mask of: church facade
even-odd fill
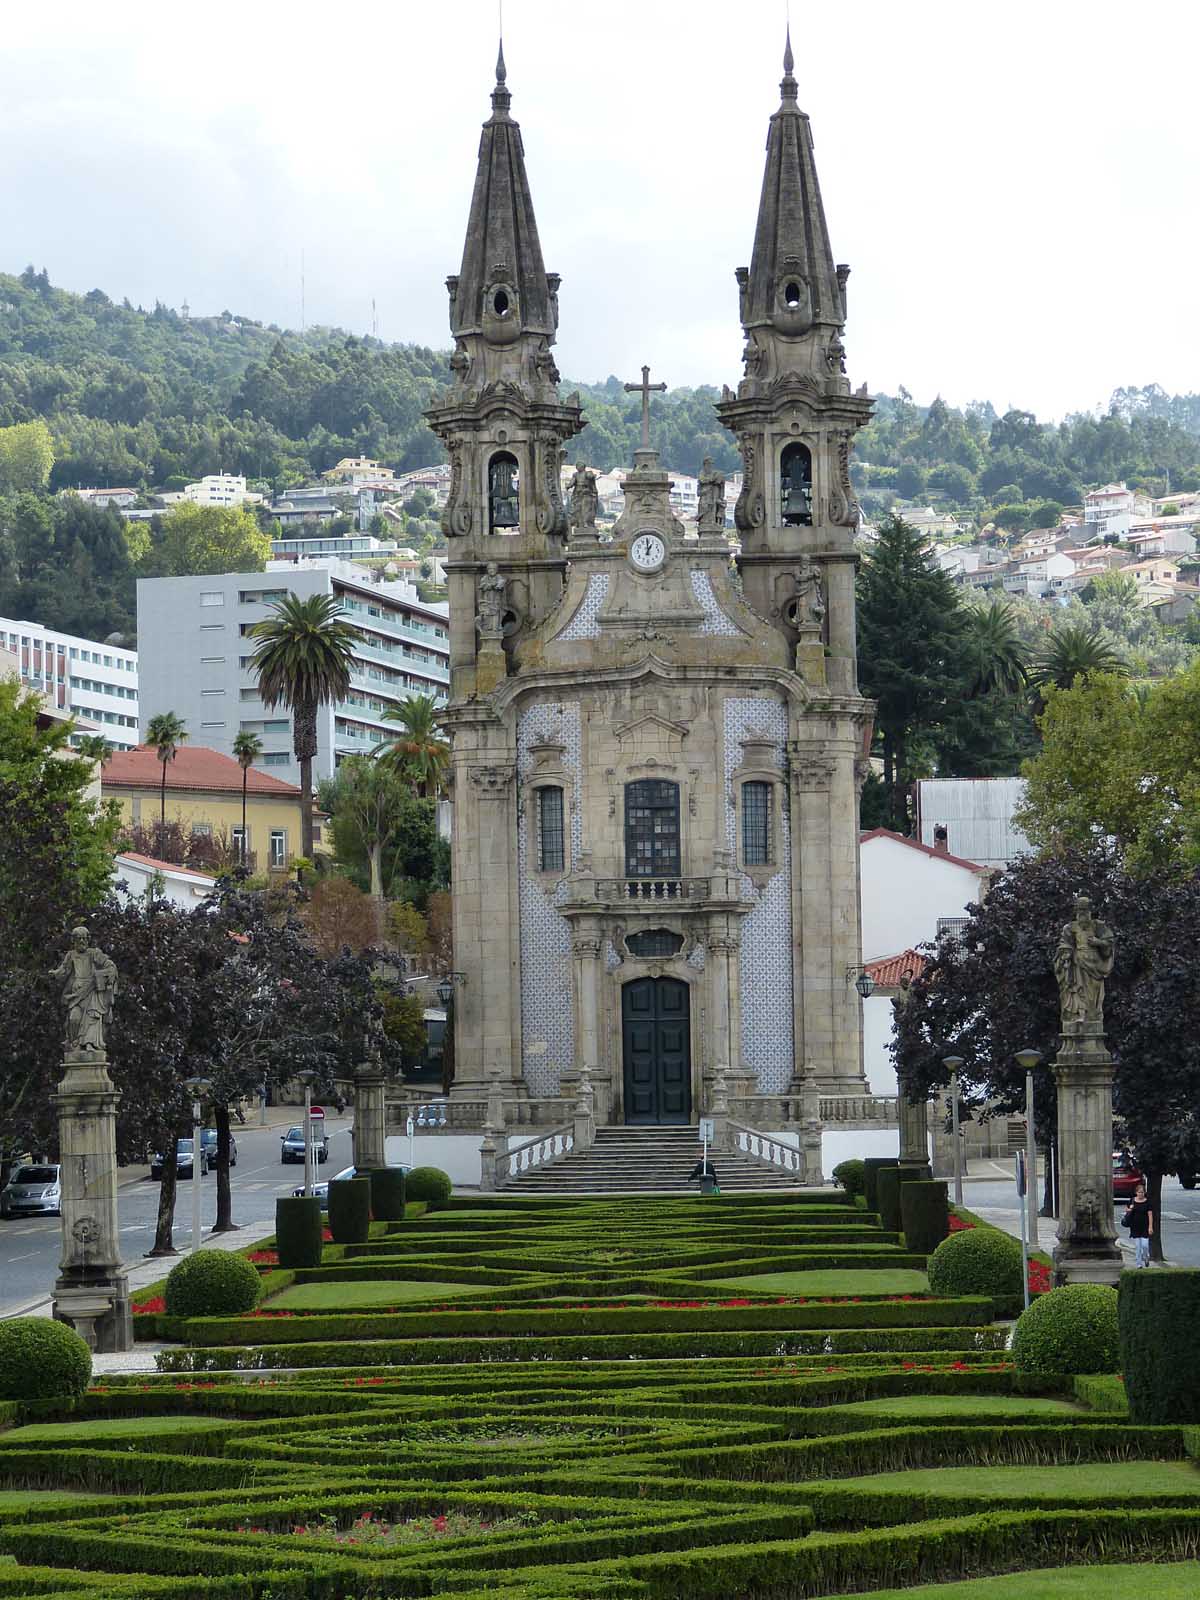
[[[794,1095],[806,1076],[828,1094],[864,1091],[859,994],[858,807],[872,708],[857,692],[853,540],[858,513],[847,472],[851,438],[871,413],[865,390],[851,393],[842,348],[847,268],[833,263],[806,116],[799,108],[789,45],[778,110],[772,118],[751,266],[737,270],[745,375],[716,408],[745,462],[736,518],[741,553],[731,565],[720,473],[702,474],[698,532],[686,532],[669,507],[669,477],[648,441],[649,372],[642,375],[643,431],[615,528],[598,532],[594,477],[581,465],[565,502],[559,479],[565,445],[586,426],[577,395],[562,397],[554,357],[560,278],[546,272],[502,55],[482,140],[461,269],[449,282],[453,381],[426,414],[453,463],[445,525],[450,547],[451,697],[445,719],[452,743],[456,1094],[478,1097],[497,1075],[509,1096],[550,1101],[575,1094],[586,1069],[601,1123],[690,1123],[710,1107],[719,1077],[733,1094]]]

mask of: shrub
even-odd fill
[[[409,1200],[425,1202],[429,1211],[434,1211],[448,1202],[452,1193],[452,1185],[449,1176],[439,1169],[431,1167],[418,1167],[409,1172],[406,1179],[406,1192]]]
[[[1065,1376],[1114,1373],[1119,1365],[1117,1290],[1098,1284],[1075,1284],[1052,1290],[1034,1300],[1018,1319],[1011,1349],[1018,1373],[1046,1376]]]
[[[365,1243],[368,1239],[371,1214],[372,1183],[365,1177],[330,1182],[328,1186],[328,1219],[333,1241],[340,1244]]]
[[[839,1163],[833,1170],[834,1181],[851,1197],[865,1193],[865,1165],[862,1159],[851,1159]]]
[[[903,1183],[900,1188],[901,1222],[906,1249],[929,1255],[949,1234],[949,1208],[946,1182],[920,1179]]]
[[[370,1180],[370,1193],[371,1213],[377,1221],[402,1221],[405,1214],[406,1192],[406,1175],[400,1168],[389,1167],[371,1170],[367,1175]]]
[[[44,1317],[27,1317],[0,1321],[0,1400],[53,1400],[79,1397],[86,1390],[91,1377],[92,1361],[91,1352],[82,1337],[66,1324]]]
[[[1119,1293],[1119,1334],[1121,1366],[1133,1421],[1139,1425],[1151,1423],[1188,1424],[1200,1422],[1200,1375],[1195,1352],[1196,1331],[1200,1321],[1200,1269],[1155,1269],[1151,1271],[1127,1271],[1121,1274]]]
[[[283,1197],[276,1201],[276,1236],[280,1268],[316,1267],[321,1263],[323,1235],[320,1200],[316,1197]]]
[[[259,1297],[262,1282],[255,1267],[241,1255],[230,1251],[212,1249],[199,1251],[186,1257],[173,1267],[166,1280],[165,1307],[168,1316],[182,1317],[238,1315],[253,1308]]]
[[[898,1157],[876,1158],[870,1157],[863,1159],[864,1177],[864,1194],[867,1212],[878,1212],[877,1176],[881,1170],[898,1166]]]
[[[989,1227],[977,1227],[970,1230],[951,1234],[937,1246],[929,1260],[928,1273],[931,1291],[937,1295],[989,1295],[996,1299],[1021,1299],[1023,1295],[1021,1246],[1018,1241],[997,1229]]]
[[[880,1169],[876,1181],[878,1203],[877,1208],[883,1229],[889,1232],[900,1232],[902,1222],[900,1196],[901,1186],[913,1181],[924,1181],[930,1178],[929,1167],[905,1167],[897,1166]]]

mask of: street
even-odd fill
[[[233,1222],[240,1224],[273,1221],[276,1198],[303,1184],[303,1165],[280,1163],[280,1136],[303,1118],[295,1108],[271,1108],[272,1126],[234,1126],[239,1162],[230,1170]],[[50,1294],[58,1271],[61,1249],[61,1218],[46,1216],[0,1220],[0,1317]],[[140,1262],[153,1245],[159,1186],[148,1178],[129,1175],[120,1182],[118,1209],[122,1255],[128,1267]],[[329,1141],[329,1161],[315,1169],[321,1178],[331,1177],[352,1162],[352,1117],[331,1115],[325,1120]],[[183,1179],[178,1184],[174,1221],[174,1243],[178,1250],[190,1249],[192,1233],[193,1180]],[[201,1179],[202,1226],[207,1233],[215,1218],[217,1174],[211,1173]],[[168,1271],[174,1258],[164,1258],[162,1271]]]

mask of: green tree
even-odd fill
[[[423,1005],[416,995],[403,995],[381,985],[380,998],[383,1014],[383,1027],[385,1034],[399,1052],[405,1067],[415,1066],[424,1054],[428,1038]]]
[[[1060,626],[1052,632],[1036,658],[1032,682],[1041,692],[1050,685],[1061,689],[1070,688],[1078,678],[1101,673],[1122,676],[1129,670],[1118,653],[1098,630],[1083,623],[1068,623]]]
[[[964,607],[965,628],[963,633],[964,655],[967,670],[967,693],[974,698],[995,691],[1014,695],[1023,692],[1028,682],[1028,653],[1020,637],[1012,607],[1006,599],[993,597],[987,605]]]
[[[333,823],[335,846],[349,842],[351,859],[365,857],[368,865],[370,894],[378,900],[384,896],[384,857],[399,837],[411,806],[411,793],[403,774],[381,762],[358,756],[344,760],[332,781],[321,786],[322,804],[329,810]]]
[[[387,745],[381,746],[378,759],[411,779],[422,796],[436,798],[444,783],[450,756],[449,746],[439,731],[437,703],[431,695],[417,694],[409,696],[397,706],[389,706],[382,717],[384,721],[398,726],[400,730]]]
[[[1136,582],[1132,575],[1118,567],[1101,573],[1091,580],[1087,587],[1090,592],[1081,597],[1087,602],[1100,601],[1124,611],[1132,611],[1139,607],[1139,594]]]
[[[270,541],[250,509],[243,507],[202,506],[180,501],[162,519],[161,531],[144,562],[155,576],[179,576],[213,574],[234,571],[262,571],[270,552]]]
[[[53,440],[45,421],[39,419],[0,428],[0,486],[17,491],[40,490],[47,484],[54,464]]]
[[[244,868],[247,864],[247,803],[248,777],[250,768],[263,752],[264,747],[260,738],[246,729],[242,729],[235,735],[232,745],[232,752],[242,770],[242,813],[239,855],[240,863]]]
[[[311,861],[313,852],[313,813],[312,762],[317,750],[316,722],[319,707],[343,698],[349,689],[351,661],[358,631],[339,617],[340,604],[336,597],[317,594],[305,599],[290,594],[272,607],[273,614],[254,626],[253,634],[257,641],[253,661],[263,702],[270,708],[282,704],[292,712],[294,752],[300,766],[302,798],[302,855]]]
[[[156,714],[148,723],[146,743],[154,746],[161,766],[159,837],[158,852],[161,858],[166,827],[165,806],[165,797],[168,763],[174,760],[179,747],[189,736],[185,724],[173,711]]]

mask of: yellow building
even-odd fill
[[[217,849],[235,859],[239,856],[242,830],[243,772],[238,762],[210,748],[182,745],[166,767],[166,822],[179,824],[185,834],[211,836]],[[301,789],[251,767],[246,775],[246,863],[255,871],[286,868],[301,851]],[[102,796],[119,802],[125,824],[155,829],[160,819],[160,790],[163,768],[153,745],[140,745],[131,750],[115,752],[105,763],[102,774]]]

